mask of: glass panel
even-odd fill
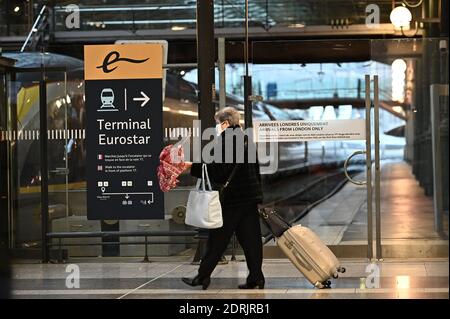
[[[249,27],[254,28],[274,31],[295,32],[309,27],[322,26],[344,28],[365,25],[367,6],[376,5],[380,12],[379,21],[382,25],[390,23],[389,16],[392,9],[392,1],[385,0],[377,1],[367,0],[355,2],[344,2],[335,0],[307,1],[283,0],[250,0],[249,5]],[[196,1],[157,1],[144,4],[140,1],[103,1],[101,5],[96,1],[86,1],[76,3],[80,8],[80,31],[130,30],[135,31],[160,30],[177,32],[187,30],[195,30],[196,22]],[[242,28],[245,20],[245,0],[220,0],[214,2],[214,19],[216,28]],[[66,3],[54,5],[55,31],[68,31],[67,18]]]
[[[72,232],[101,231],[100,221],[87,221],[86,214],[85,128],[84,87],[83,61],[69,56],[47,53],[40,57],[45,69],[46,78],[48,145],[48,161],[49,223],[48,228],[50,232]],[[101,246],[69,246],[64,248],[68,250],[68,256],[101,256]],[[100,238],[91,238],[87,239],[66,239],[62,242],[70,245],[77,244],[92,244],[101,242]],[[58,239],[52,239],[50,244],[57,245]],[[62,68],[66,70],[55,71],[51,68]],[[59,247],[52,246],[52,250]],[[79,51],[83,47],[77,47]],[[74,49],[69,46],[68,50]],[[22,61],[21,55],[18,60]]]
[[[8,177],[9,173],[8,166],[8,159],[7,155],[8,143],[5,134],[7,130],[7,99],[6,84],[7,82],[5,69],[0,66],[0,140],[0,249],[7,249],[9,245],[9,206]]]
[[[40,83],[42,75],[39,69],[43,64],[46,80],[46,85],[48,140],[48,154],[49,232],[56,220],[69,217],[72,212],[69,205],[70,198],[69,181],[83,172],[74,166],[70,175],[69,157],[73,157],[72,164],[80,163],[79,157],[80,148],[75,137],[82,138],[83,134],[81,128],[76,132],[71,128],[77,125],[76,117],[71,104],[84,97],[71,87],[69,96],[65,72],[53,71],[50,67],[60,67],[65,65],[59,56],[52,59],[52,55],[37,53],[12,53],[4,55],[17,60],[16,66],[22,67],[21,71],[10,76],[16,80],[8,82],[8,138],[11,142],[8,150],[9,172],[11,199],[10,222],[12,226],[11,236],[14,248],[38,248],[41,244],[41,174],[40,151]],[[80,80],[71,83],[75,88],[80,87]],[[70,228],[66,224],[59,231],[66,231]],[[73,203],[80,203],[79,198],[74,198]],[[69,121],[69,111],[71,115],[72,121]],[[38,69],[30,72],[30,68]]]
[[[396,148],[399,156],[392,158],[382,157],[381,168],[381,236],[383,245],[390,245],[394,243],[405,243],[410,246],[424,244],[424,240],[436,240],[437,245],[448,233],[448,68],[448,55],[445,50],[440,50],[440,41],[449,39],[430,39],[371,40],[371,57],[375,64],[371,71],[372,75],[378,75],[380,84],[380,108],[381,155]],[[434,158],[438,155],[433,148],[431,111],[432,107],[432,86],[436,84],[439,88],[436,99],[440,111],[437,125],[440,136],[442,148],[440,174],[436,177],[442,180],[443,211],[442,224],[443,233],[436,231],[433,197],[434,191],[433,164]]]
[[[183,209],[186,204],[188,194],[196,180],[186,173],[180,176],[179,188],[165,194],[165,220],[111,221],[86,220],[86,151],[85,144],[87,136],[85,131],[86,117],[84,85],[83,60],[64,55],[31,53],[5,55],[18,60],[18,66],[37,67],[44,64],[47,78],[48,142],[49,194],[49,232],[118,231],[189,230],[183,221]],[[182,78],[181,70],[168,70],[166,80],[166,91],[163,112],[163,121],[165,145],[175,143],[182,129],[192,129],[193,120],[198,118],[196,85]],[[21,218],[16,220],[16,225],[33,238],[32,242],[35,247],[40,246],[40,182],[35,180],[31,186],[31,177],[34,171],[39,176],[39,141],[37,137],[31,142],[23,140],[19,143],[31,143],[34,151],[27,150],[26,164],[30,166],[33,160],[38,162],[23,175],[27,175],[21,189],[32,194],[34,201],[28,201],[29,208],[37,215],[35,220],[26,217],[22,211],[15,213]],[[143,245],[126,245],[130,242],[143,242],[144,237],[124,237],[113,239],[125,243],[119,247],[115,245],[92,245],[103,241],[99,238],[64,239],[63,243],[74,245],[65,247],[70,257],[81,256],[98,256],[105,255],[138,256],[142,258],[145,249]],[[159,244],[148,246],[148,255],[170,255],[182,252],[192,246],[184,244]],[[41,73],[37,73],[32,76],[33,81],[23,84],[24,88],[21,96],[29,96],[30,92],[39,92],[37,80]],[[35,96],[36,102],[28,107],[28,113],[33,113],[35,129],[39,131],[39,96]],[[192,238],[174,237],[158,237],[154,241],[174,242],[187,241],[192,242]],[[68,46],[66,50],[75,56],[83,56],[83,46]],[[50,70],[56,67],[66,67],[66,73]],[[51,241],[57,248],[58,240]],[[23,202],[21,194],[18,203]],[[83,246],[78,244],[90,244]]]
[[[31,28],[31,22],[34,15],[33,3],[30,1],[23,2],[6,0],[0,0],[0,37],[5,36],[24,36],[28,33]]]
[[[365,257],[361,252],[367,245],[367,221],[366,188],[348,183],[343,171],[344,162],[353,152],[366,149],[365,140],[340,140],[334,141],[313,140],[313,141],[279,142],[278,170],[274,173],[263,175],[265,205],[272,206],[289,222],[309,227],[314,231],[330,246],[341,245],[359,246],[359,256]],[[270,62],[266,61],[267,54],[261,53],[276,50],[280,52],[300,51],[305,48],[325,45],[314,41],[285,41],[281,42],[253,42],[253,55],[252,76],[253,94],[262,95],[263,102],[253,103],[253,121],[298,120],[348,120],[365,119],[365,74],[370,73],[371,61],[332,63],[310,57],[306,60],[306,56],[295,58],[290,55],[289,62],[278,63],[272,57]],[[350,162],[349,175],[356,180],[365,180],[365,156],[357,156]],[[347,50],[346,44],[339,44],[337,50]],[[269,235],[269,231],[263,225],[265,237]],[[353,256],[353,248],[344,253]]]
[[[27,248],[38,248],[41,243],[40,200],[40,177],[39,118],[39,83],[34,80],[39,77],[39,73],[20,73],[12,75],[17,79],[8,82],[8,123],[7,138],[10,142],[8,149],[8,158],[10,170],[9,181],[10,199],[10,222],[12,229],[11,236],[13,247],[18,249]]]
[[[65,80],[65,73],[48,72],[47,87],[48,124],[48,171],[49,193],[49,217],[50,221],[59,218],[69,216],[68,205],[68,186],[69,172],[67,156],[72,150],[71,131],[67,128],[68,120],[68,104],[70,101],[70,97],[67,93],[67,84]]]
[[[100,221],[95,221],[87,224],[85,209],[86,202],[85,195],[86,188],[84,162],[84,117],[83,96],[84,92],[82,78],[82,63],[68,57],[60,56],[58,60],[47,65],[48,68],[54,67],[67,66],[66,72],[47,72],[48,140],[49,205],[49,228],[51,232],[91,231],[100,230]],[[87,255],[100,256],[101,246],[89,246]],[[78,242],[99,242],[99,239],[76,239],[67,239],[66,243],[72,244]],[[79,247],[70,247],[70,250],[79,251]],[[57,240],[53,240],[53,244],[57,244]]]

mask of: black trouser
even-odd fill
[[[206,252],[201,261],[200,267],[198,272],[200,277],[209,277],[213,271],[227,247],[234,232],[240,244],[244,251],[249,272],[246,282],[252,282],[265,279],[262,272],[262,242],[259,215],[257,209],[257,204],[229,208],[225,207],[222,212],[223,218],[223,226],[218,229],[210,229]]]

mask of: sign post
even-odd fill
[[[163,195],[158,186],[156,171],[163,142],[162,115],[162,83],[163,73],[162,69],[163,49],[160,44],[132,44],[128,45],[93,45],[85,46],[85,101],[87,112],[86,142],[87,146],[87,219],[164,219]]]

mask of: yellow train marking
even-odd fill
[[[82,182],[76,182],[72,183],[64,184],[50,184],[48,187],[49,192],[56,191],[74,190],[86,189],[87,188],[86,181]],[[20,194],[40,193],[40,186],[30,186],[28,187],[20,187]]]

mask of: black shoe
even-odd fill
[[[244,284],[239,285],[238,288],[241,289],[264,289],[265,281],[263,280],[258,280],[260,281],[252,282],[248,282]]]
[[[192,278],[182,278],[182,281],[188,285],[193,286],[197,286],[201,285],[203,290],[206,290],[208,287],[210,283],[210,277],[202,278],[197,275],[196,277]]]

